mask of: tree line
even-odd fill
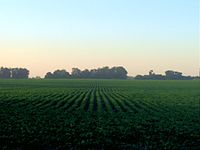
[[[187,80],[198,79],[198,77],[184,76],[182,75],[183,73],[176,71],[171,70],[167,70],[165,73],[165,75],[157,74],[154,73],[153,70],[150,70],[148,75],[138,75],[134,78],[137,80]]]
[[[121,66],[115,67],[110,68],[106,66],[101,68],[88,70],[89,69],[81,70],[78,68],[72,68],[72,70],[71,74],[64,69],[60,70],[55,70],[54,72],[50,72],[46,73],[45,78],[46,79],[66,79],[70,78],[75,79],[126,79],[127,77],[127,73],[128,73],[126,69],[125,68]]]
[[[120,66],[110,68],[106,66],[107,67],[103,67],[96,69],[90,69],[92,70],[87,69],[81,70],[78,68],[72,68],[72,72],[70,73],[68,72],[64,69],[58,69],[52,72],[47,72],[44,78],[47,79],[126,79],[145,80],[185,80],[200,79],[200,77],[196,76],[197,77],[187,76],[183,76],[183,73],[177,71],[169,70],[165,71],[165,75],[159,74],[154,73],[153,70],[150,70],[148,75],[138,75],[135,77],[128,77],[127,75],[127,71],[124,67]],[[25,68],[13,68],[1,67],[0,70],[0,79],[28,79],[29,77],[29,70]],[[39,76],[34,79],[41,79]]]
[[[28,79],[29,75],[29,70],[25,68],[11,68],[1,67],[0,70],[0,78],[3,79]]]

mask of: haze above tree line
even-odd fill
[[[44,78],[45,79],[127,79],[146,80],[185,80],[200,79],[200,77],[196,76],[196,77],[189,76],[185,76],[180,72],[175,71],[171,70],[167,70],[164,75],[160,74],[156,74],[151,70],[150,70],[148,75],[138,75],[135,77],[130,77],[127,75],[128,73],[126,69],[122,66],[118,66],[110,68],[106,66],[101,68],[88,70],[90,69],[81,70],[78,68],[72,68],[72,72],[70,73],[68,72],[64,69],[58,69],[52,72],[47,72]],[[1,67],[0,70],[0,79],[28,79],[30,71],[28,69],[24,68],[13,68]],[[35,79],[41,79],[41,77],[37,76],[39,77],[35,77]]]

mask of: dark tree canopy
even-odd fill
[[[82,74],[81,70],[78,68],[72,68],[71,76],[74,78],[81,78],[82,77],[81,73]]]
[[[52,77],[53,79],[53,74],[51,72],[47,72],[49,73],[46,73],[45,78],[51,79]]]
[[[69,72],[65,71],[67,70],[61,69],[63,70],[57,70],[53,72],[53,76],[56,78],[64,78],[62,79],[66,78],[69,78],[70,76]]]
[[[0,78],[6,79],[11,78],[11,70],[9,68],[5,68],[1,67],[0,70]]]
[[[55,73],[48,72],[45,76],[45,78],[50,78],[48,79],[55,78],[64,78],[85,79],[93,78],[94,79],[126,79],[127,77],[127,72],[125,68],[121,66],[117,67],[108,68],[110,67],[104,67],[96,69],[92,69],[90,70],[86,69],[82,71],[78,68],[72,68],[71,76],[68,72],[65,72],[65,70],[57,70],[53,72]]]
[[[63,79],[71,77],[70,76],[69,72],[65,71],[67,70],[61,69],[63,70],[57,70],[53,72],[54,73],[48,72],[45,76],[45,78],[52,79]]]
[[[179,79],[183,77],[181,72],[171,71],[173,70],[169,70],[165,72],[166,78],[169,79],[173,80],[174,79]]]
[[[91,79],[92,78],[107,79],[126,79],[127,77],[127,72],[125,68],[120,66],[118,67],[114,67],[110,68],[106,66],[107,67],[104,67],[96,69],[92,69],[90,72]]]
[[[29,70],[28,70],[25,68],[5,68],[1,67],[0,70],[0,78],[5,78],[10,79],[8,78],[17,79],[27,79],[29,76]]]
[[[190,76],[183,76],[181,72],[180,72],[169,70],[165,72],[165,75],[157,74],[153,73],[153,71],[152,69],[149,73],[149,75],[143,75],[145,76],[139,75],[138,74],[135,78],[135,79],[142,80],[190,80],[194,78]]]
[[[12,68],[11,71],[11,78],[16,79],[27,79],[29,75],[29,70],[28,70],[24,68]]]
[[[91,77],[91,74],[89,70],[87,69],[83,70],[81,73],[81,77],[83,78],[87,78]]]
[[[114,67],[110,69],[112,70],[111,71],[112,77],[113,77],[117,79],[126,79],[127,77],[127,73],[128,73],[125,68],[121,67]]]

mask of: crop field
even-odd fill
[[[200,149],[200,81],[145,81],[123,80],[0,80],[0,148],[3,149],[89,149]]]

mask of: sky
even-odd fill
[[[138,74],[147,74],[152,68],[154,72],[163,74],[167,70],[174,70],[183,72],[186,75],[198,75],[198,71],[200,67],[199,36],[200,32],[199,27],[199,10],[200,4],[199,0],[16,0],[0,0],[0,66],[9,67],[24,67],[30,69],[30,76],[44,76],[46,72],[58,69],[65,69],[70,72],[72,67],[77,67],[81,69],[89,69],[107,66],[123,66],[128,70],[128,74],[134,76]]]

